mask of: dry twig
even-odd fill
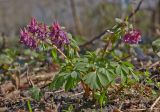
[[[44,86],[50,82],[51,82],[51,81],[53,78],[55,74],[56,73],[52,73],[53,72],[49,73],[45,73],[41,74],[34,76],[36,75],[33,75],[29,77],[36,86],[37,84],[39,88],[40,86],[40,88]],[[12,92],[15,90],[15,85],[13,85],[12,81],[7,81],[9,82],[6,82],[0,86],[0,93],[4,95],[4,94]],[[28,83],[27,76],[23,76],[25,77],[20,77],[21,82],[20,80],[20,82],[19,89],[23,90],[29,87],[31,85],[29,84]]]

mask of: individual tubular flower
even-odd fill
[[[35,18],[32,18],[30,23],[31,24],[27,25],[27,29],[29,33],[30,32],[34,34],[35,34],[38,29],[38,24]]]
[[[129,31],[124,35],[123,40],[125,43],[134,44],[138,44],[141,40],[142,37],[140,31],[135,29]]]
[[[51,30],[50,33],[50,37],[55,37],[56,35],[61,29],[60,25],[56,22],[53,24],[52,25],[50,29]]]
[[[20,42],[27,46],[27,47],[32,48],[33,48],[33,49],[37,47],[36,41],[29,33],[26,29],[22,30],[20,32]]]

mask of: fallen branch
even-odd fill
[[[131,18],[138,12],[143,1],[144,0],[141,0],[134,11],[133,12],[129,14],[128,18],[130,19]]]
[[[94,41],[100,38],[108,32],[110,31],[107,29],[106,29],[98,35],[93,38],[87,42],[79,46],[81,48],[86,46],[90,44]]]

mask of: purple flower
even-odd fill
[[[47,26],[45,24],[39,23],[37,22],[35,18],[32,18],[30,24],[26,26],[28,27],[26,28],[28,31],[29,32],[33,34],[33,35],[37,37],[37,39],[43,40],[46,36],[47,38]]]
[[[22,30],[20,32],[20,42],[27,46],[27,47],[32,48],[33,48],[33,49],[37,47],[36,42],[36,41],[29,33],[26,29]]]
[[[58,31],[62,30],[61,29],[60,25],[56,22],[52,24],[51,29],[50,36],[53,37],[58,33]]]
[[[66,32],[65,32],[61,30],[60,32],[59,30],[59,36],[61,39],[61,41],[62,39],[64,44],[69,44],[70,42],[68,38],[67,39],[67,35]]]
[[[49,40],[55,45],[59,48],[63,49],[64,45],[69,44],[69,38],[68,40],[67,35],[66,33],[56,21],[51,27],[50,27],[45,24],[37,22],[35,18],[32,18],[31,21],[27,27],[20,31],[20,42],[22,43],[28,47],[32,48],[36,48],[38,45],[39,41],[44,42],[46,42],[45,39],[49,39],[47,41]]]
[[[47,27],[44,23],[44,25],[40,24],[40,26],[39,24],[36,32],[37,35],[37,39],[43,40],[48,36]]]
[[[141,36],[142,38],[140,31],[135,29],[129,31],[124,35],[123,40],[125,43],[134,44],[138,44],[141,40]]]
[[[32,18],[30,23],[31,24],[27,25],[27,29],[29,33],[30,32],[34,34],[35,34],[38,29],[38,24],[35,18]]]
[[[58,48],[62,48],[64,45],[69,44],[69,38],[68,40],[66,32],[62,29],[58,23],[54,23],[53,25],[52,23],[50,35],[52,43],[58,47]]]

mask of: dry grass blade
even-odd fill
[[[159,96],[152,105],[150,109],[150,111],[154,111],[153,110],[155,106],[159,101],[160,100],[160,96]]]
[[[84,94],[86,92],[82,91],[84,92],[77,93],[73,95],[69,96],[70,98],[78,96]]]

